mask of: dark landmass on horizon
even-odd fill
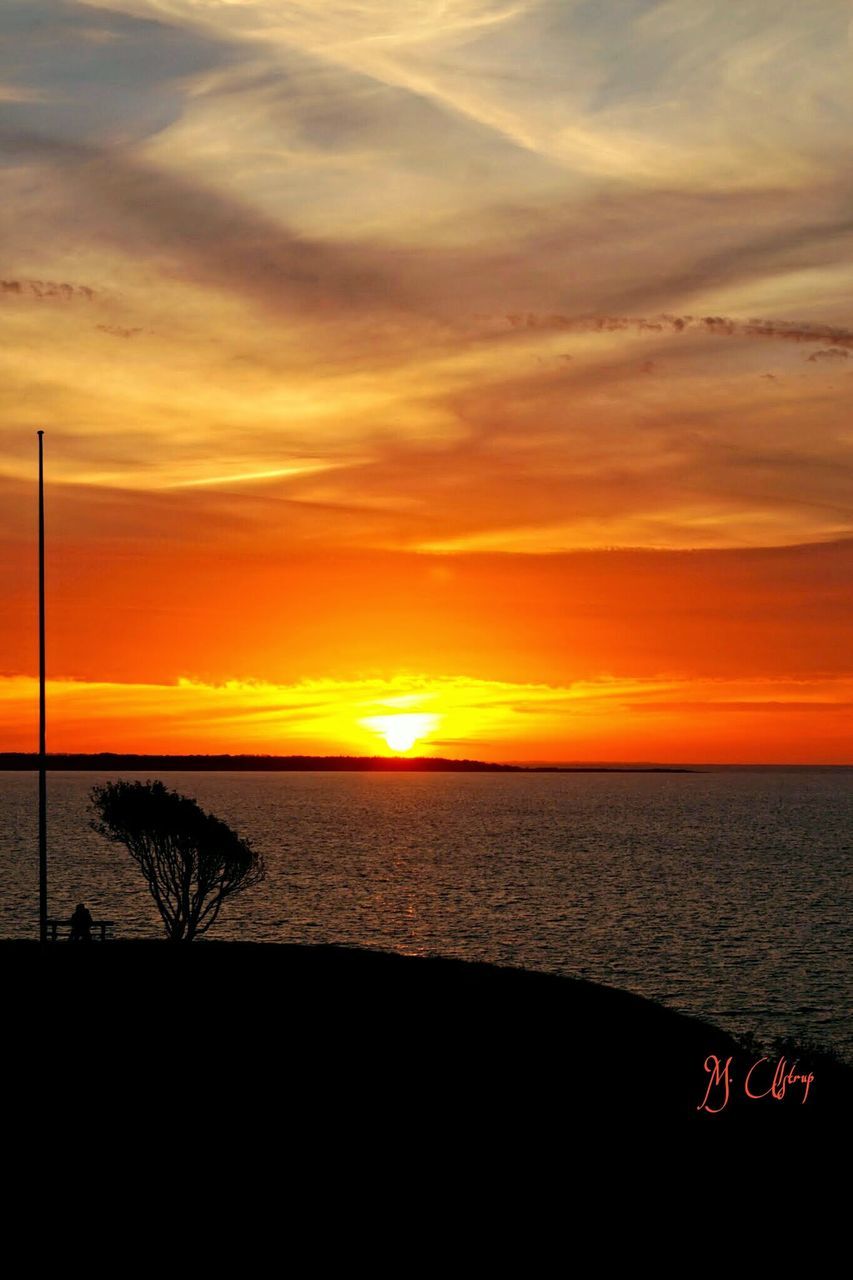
[[[267,755],[137,754],[103,752],[99,753],[47,753],[48,770],[111,771],[117,769],[137,770],[230,771],[270,771],[484,772],[519,773],[544,772],[651,772],[684,773],[694,771],[688,766],[605,764],[573,765],[519,765],[437,757],[420,757]],[[38,753],[0,752],[0,770],[34,770],[38,768]]]
[[[159,941],[126,941],[72,945],[0,941],[0,970],[8,997],[3,1021],[11,1045],[9,1089],[17,1110],[33,1115],[27,1102],[50,1095],[50,1115],[82,1117],[94,1148],[101,1125],[107,1146],[133,1151],[164,1116],[174,1113],[182,1142],[185,1112],[212,1121],[218,1151],[235,1144],[296,1155],[294,1144],[325,1153],[350,1146],[353,1126],[372,1150],[397,1151],[416,1164],[431,1148],[443,1157],[459,1149],[478,1160],[494,1142],[503,1158],[526,1147],[572,1159],[578,1137],[593,1137],[637,1123],[657,1132],[664,1126],[796,1131],[815,1122],[837,1126],[852,1106],[853,1070],[832,1054],[786,1046],[787,1057],[814,1071],[816,1079],[806,1105],[798,1087],[781,1099],[747,1100],[742,1086],[747,1069],[765,1052],[710,1024],[631,993],[579,979],[438,957],[409,956],[340,946],[202,941],[188,946]],[[732,1058],[733,1087],[729,1106],[717,1116],[698,1111],[707,1088],[706,1058]]]

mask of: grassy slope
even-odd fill
[[[556,1149],[579,1138],[617,1134],[630,1123],[655,1129],[670,1125],[693,1132],[792,1130],[837,1122],[850,1102],[853,1071],[832,1062],[815,1062],[816,1081],[807,1107],[800,1106],[801,1090],[784,1102],[740,1103],[740,1087],[723,1116],[697,1114],[706,1081],[703,1064],[708,1054],[734,1055],[735,1082],[754,1058],[718,1029],[627,993],[578,980],[442,959],[420,959],[352,949],[206,942],[189,947],[126,942],[84,947],[0,943],[11,1054],[6,1053],[7,1093],[29,1108],[38,1099],[46,1133],[59,1132],[78,1122],[106,1141],[160,1143],[164,1124],[179,1145],[198,1123],[228,1144],[291,1151],[300,1144],[338,1150],[342,1142],[426,1145],[470,1154],[491,1143],[504,1151]]]

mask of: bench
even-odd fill
[[[59,929],[67,929],[70,937],[71,919],[63,919],[49,918],[47,922],[49,941],[54,942],[58,941],[57,934]],[[94,920],[91,929],[93,937],[96,930],[99,931],[99,939],[102,943],[107,940],[107,930],[113,927],[115,922],[110,920]]]

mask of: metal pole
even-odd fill
[[[39,465],[38,553],[39,565],[39,668],[40,678],[39,701],[39,937],[42,944],[47,943],[47,871],[46,788],[46,697],[45,692],[46,672],[45,627],[44,541],[44,499],[43,430],[38,430]]]

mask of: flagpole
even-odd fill
[[[39,937],[42,944],[47,943],[47,847],[46,824],[46,696],[45,692],[46,674],[44,552],[44,497],[43,430],[38,430],[39,482],[38,533],[39,591],[39,827],[38,831],[39,851]]]

